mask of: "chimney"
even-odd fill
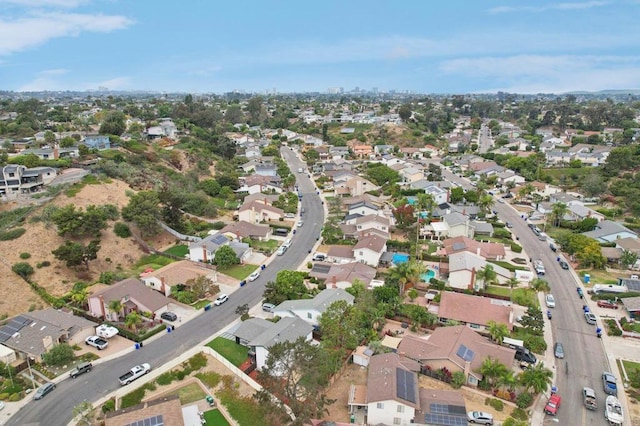
[[[105,307],[104,298],[101,294],[99,297],[100,309],[102,317],[106,319],[106,312]]]
[[[477,255],[480,256],[481,256],[481,248],[479,247],[477,247],[476,252]]]
[[[59,147],[57,143],[55,144],[54,145],[53,155],[54,159],[55,160],[59,159]]]
[[[202,245],[203,255],[203,262],[206,263],[207,263],[207,255],[206,246],[204,245]]]
[[[42,338],[43,344],[43,345],[45,349],[47,351],[53,347],[53,340],[51,336],[46,336]]]
[[[473,290],[475,282],[476,276],[476,270],[474,266],[471,271],[471,278],[470,283],[468,287],[469,290]]]
[[[161,287],[161,292],[166,295],[166,286],[165,277],[161,276],[163,277],[160,277]]]
[[[337,288],[337,280],[335,275],[333,276],[332,277],[332,288]]]

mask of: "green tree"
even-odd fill
[[[122,311],[123,307],[121,300],[117,299],[116,299],[109,301],[109,302],[107,306],[110,312],[116,314],[116,321],[118,320]]]
[[[52,131],[48,130],[46,130],[44,135],[45,143],[49,145],[53,145],[56,141],[56,137],[54,133]]]
[[[24,280],[28,280],[30,276],[34,273],[34,270],[32,266],[27,262],[18,262],[12,266],[12,271],[23,278]]]
[[[129,313],[125,318],[125,326],[129,328],[135,332],[142,321],[140,314],[134,311],[134,312]]]
[[[158,233],[160,228],[158,223],[161,213],[159,205],[160,201],[158,195],[155,191],[143,191],[136,194],[131,197],[128,204],[122,210],[122,219],[135,223],[144,235],[154,235]]]
[[[554,226],[558,227],[565,214],[568,212],[568,206],[561,202],[557,202],[552,205],[551,219]]]
[[[53,346],[49,351],[42,355],[42,359],[46,364],[56,366],[61,366],[66,364],[73,360],[75,357],[73,348],[68,344],[64,343],[60,343]]]
[[[277,275],[275,282],[268,282],[265,287],[264,297],[266,302],[277,305],[287,300],[297,300],[302,298],[309,293],[304,283],[304,279],[305,273],[297,271],[285,270],[280,270]]]
[[[543,362],[540,362],[533,367],[527,369],[519,374],[518,379],[521,385],[524,387],[525,391],[532,391],[537,394],[545,391],[552,382],[553,372],[545,367]]]
[[[400,176],[398,172],[383,164],[379,163],[369,163],[365,173],[368,179],[369,179],[374,183],[379,186],[391,185],[400,181]]]
[[[305,341],[304,336],[293,342],[286,341],[277,343],[269,348],[269,353],[264,368],[258,372],[258,381],[263,385],[263,389],[254,396],[258,401],[267,400],[272,400],[272,395],[278,395],[279,404],[284,408],[284,400],[295,416],[295,418],[290,424],[297,426],[307,425],[310,419],[323,417],[327,411],[326,407],[336,401],[328,398],[325,391],[331,371],[326,371],[329,364],[327,354],[322,348]]]
[[[55,250],[52,251],[56,259],[66,262],[66,266],[71,267],[75,267],[83,264],[88,271],[89,268],[89,261],[97,259],[97,254],[100,249],[100,240],[93,240],[86,246],[80,243],[67,240],[64,244],[60,246]]]
[[[622,253],[619,262],[622,266],[626,269],[633,265],[637,262],[638,258],[637,254],[629,250],[624,249]]]
[[[532,334],[536,336],[541,336],[543,332],[544,326],[544,322],[542,312],[537,306],[529,306],[526,313],[522,317],[519,322],[525,330]]]
[[[488,328],[488,332],[492,340],[501,345],[505,337],[509,336],[509,330],[506,324],[501,323],[497,323],[496,321],[491,320],[487,322]]]
[[[213,262],[217,266],[222,269],[226,269],[233,265],[239,264],[240,262],[234,250],[230,246],[226,245],[221,247],[215,252],[215,256]]]
[[[197,277],[187,280],[185,284],[194,294],[197,299],[203,299],[207,294],[214,293],[218,293],[214,291],[215,287],[216,287],[211,279],[204,275],[201,275]]]
[[[397,285],[400,297],[404,297],[405,290],[407,285],[414,286],[421,280],[421,275],[426,272],[424,265],[414,260],[410,260],[410,261],[398,264],[389,270],[387,279],[390,284]]]
[[[477,204],[481,211],[485,212],[485,213],[489,212],[494,205],[495,203],[493,196],[489,195],[490,194],[486,194],[481,196],[480,196],[477,202]]]
[[[493,387],[497,380],[506,373],[509,369],[505,365],[501,363],[496,359],[492,357],[489,357],[484,359],[480,368],[479,371],[490,386]]]
[[[340,351],[342,356],[337,358],[342,359],[349,351],[355,349],[364,337],[365,330],[361,327],[359,313],[354,306],[350,305],[345,300],[340,300],[331,304],[319,318],[319,324],[322,335],[322,344],[324,348],[332,350]]]
[[[464,199],[464,189],[461,187],[455,187],[450,189],[450,200],[452,204],[456,204],[461,203]]]
[[[100,128],[99,130],[99,134],[114,135],[120,136],[126,131],[125,116],[121,111],[109,111],[105,116]]]
[[[539,278],[534,278],[530,283],[530,287],[536,291],[537,292],[546,292],[550,291],[550,287],[548,282],[546,280]]]
[[[412,113],[411,109],[411,105],[407,104],[402,104],[398,110],[398,113],[401,120],[406,123],[411,117]]]

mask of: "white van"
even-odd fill
[[[277,250],[276,255],[281,256],[286,252],[287,248],[288,247],[282,246]]]
[[[283,244],[281,247],[282,249],[284,246],[285,250],[289,248],[290,247],[292,243],[291,239],[287,239]]]

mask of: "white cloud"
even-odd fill
[[[570,2],[550,4],[541,6],[501,6],[492,8],[487,11],[491,14],[495,14],[517,12],[533,12],[537,13],[546,12],[552,10],[582,10],[605,6],[611,3],[608,1],[589,1],[585,2]]]
[[[132,85],[132,79],[126,76],[113,78],[107,80],[91,82],[74,82],[68,79],[64,80],[59,77],[66,74],[69,71],[60,69],[61,70],[47,70],[36,73],[36,77],[31,81],[18,88],[17,91],[45,91],[76,90],[80,91],[89,90],[94,90],[100,87],[106,87],[111,90],[131,89]]]
[[[620,56],[570,56],[517,55],[503,58],[490,57],[476,58],[463,58],[441,62],[439,69],[444,74],[485,79],[504,81],[504,87],[487,89],[485,91],[494,91],[498,90],[521,93],[552,92],[556,93],[579,90],[627,89],[640,87],[640,58]]]
[[[126,28],[134,22],[123,16],[113,15],[91,14],[57,13],[38,13],[27,17],[11,21],[5,20],[0,20],[0,55],[6,55],[40,45],[52,39],[68,36],[77,36],[83,32],[109,32]]]
[[[52,69],[40,71],[38,74],[40,76],[44,76],[63,75],[69,72],[67,71],[69,70],[60,68],[61,69]]]

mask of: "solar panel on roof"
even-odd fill
[[[217,234],[212,238],[212,242],[216,244],[223,244],[229,240],[223,235],[221,234]]]
[[[156,415],[151,417],[129,423],[124,426],[164,426],[164,424],[163,415]]]
[[[416,403],[415,386],[415,377],[412,372],[406,371],[400,368],[396,368],[396,373],[397,395],[400,398],[413,403]]]
[[[17,332],[18,332],[27,325],[31,324],[32,320],[29,319],[20,315],[8,321],[10,322],[0,328],[0,342],[6,342],[10,338]]]
[[[452,249],[455,251],[463,250],[466,246],[467,245],[463,242],[457,242],[452,245]]]
[[[425,424],[433,425],[452,426],[467,426],[468,422],[466,417],[455,416],[444,414],[438,414],[427,413],[425,416]]]
[[[321,274],[325,274],[329,272],[331,268],[329,265],[314,264],[313,269],[312,267],[312,272],[320,273]]]
[[[475,355],[474,351],[468,348],[463,344],[462,343],[455,354],[464,360],[469,362],[472,361]]]

